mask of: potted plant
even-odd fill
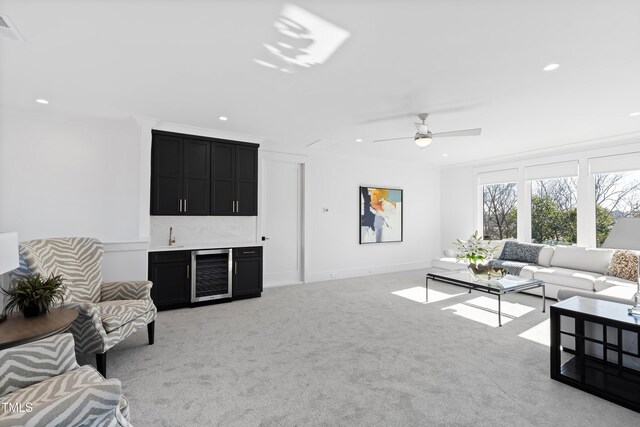
[[[65,288],[60,275],[56,276],[52,274],[47,278],[43,279],[40,274],[35,274],[19,279],[10,290],[2,290],[4,294],[8,296],[7,304],[5,308],[5,312],[9,313],[17,309],[26,317],[35,317],[48,313],[50,307],[58,300],[61,305],[64,301]]]
[[[479,279],[489,280],[503,277],[507,272],[501,267],[494,268],[489,261],[493,256],[498,246],[492,246],[490,241],[483,240],[477,230],[466,242],[459,239],[454,243],[458,249],[456,260],[468,260],[468,269],[473,276]]]

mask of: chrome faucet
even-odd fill
[[[171,226],[169,229],[169,241],[168,245],[171,246],[175,243],[175,237],[173,235],[173,229]]]

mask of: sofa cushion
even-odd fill
[[[543,245],[526,243],[511,241],[506,241],[503,249],[498,259],[504,260],[521,262],[531,264],[536,264],[538,261],[538,257]]]
[[[573,246],[556,246],[550,263],[552,267],[558,267],[583,271],[596,272],[604,274],[608,267],[614,250],[610,249],[602,249],[588,248]]]
[[[534,272],[534,278],[537,279],[542,280],[546,283],[554,284],[572,288],[594,291],[594,284],[596,280],[600,275],[596,273],[556,267],[552,267],[548,268],[540,268],[538,271]]]
[[[554,253],[554,247],[548,245],[544,245],[539,254],[537,264],[546,267],[550,267],[551,265],[551,259]]]
[[[624,285],[620,286],[611,286],[605,289],[596,292],[596,295],[602,295],[610,297],[625,299],[632,303],[635,294],[637,290],[637,286]]]
[[[630,281],[626,280],[613,276],[599,276],[595,282],[595,291],[598,292],[607,289],[611,287],[623,287],[628,288],[637,289],[637,283],[634,281]]]
[[[495,240],[491,241],[491,247],[495,248],[493,255],[493,258],[499,258],[502,253],[504,246],[507,241],[516,241],[512,239],[503,239],[501,240]]]
[[[541,266],[533,265],[527,265],[523,267],[522,268],[519,275],[519,276],[526,279],[534,279],[535,273],[541,269],[542,268]]]
[[[96,304],[100,313],[100,318],[105,331],[109,333],[154,309],[152,300],[117,300],[115,301],[109,301],[101,302]]]
[[[638,253],[630,250],[615,250],[613,254],[608,268],[605,274],[634,282],[638,280]]]

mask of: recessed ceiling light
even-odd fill
[[[553,64],[549,64],[542,69],[545,71],[552,71],[557,69],[560,65],[556,63],[551,63]]]
[[[640,111],[636,112],[634,112],[629,114],[629,116],[633,117],[636,116],[640,116]]]
[[[48,100],[44,99],[36,99],[36,102],[42,104],[47,104],[49,103]]]
[[[357,142],[360,143],[358,142],[363,142],[363,140],[359,138],[354,141]]]
[[[226,121],[229,119],[225,116],[219,116],[218,119],[222,121]]]
[[[441,155],[443,156],[441,157],[446,157],[449,155],[445,153]]]

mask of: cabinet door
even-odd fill
[[[182,139],[163,135],[154,135],[152,145],[152,168],[151,201],[151,215],[181,215],[181,204],[183,185],[183,160]]]
[[[233,144],[221,143],[212,143],[211,156],[211,166],[212,170],[211,189],[211,215],[235,215],[236,188],[235,185],[236,180],[235,171],[235,147]]]
[[[184,204],[183,212],[187,215],[209,215],[210,211],[210,143],[207,141],[184,139],[183,147],[184,159],[184,190],[183,194]]]
[[[237,214],[251,216],[257,216],[258,204],[258,149],[254,147],[236,146],[236,166],[237,188],[236,210]]]
[[[262,292],[263,288],[262,277],[262,257],[254,257],[252,258],[237,258],[234,262],[233,293],[233,297],[251,294],[256,294]]]
[[[149,265],[149,277],[153,284],[151,291],[151,296],[155,304],[158,309],[171,308],[175,308],[188,305],[190,301],[190,271],[189,273],[190,263],[183,261],[179,262],[155,263]]]

